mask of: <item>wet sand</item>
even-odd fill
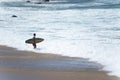
[[[20,51],[13,48],[2,46],[0,46],[0,79],[5,80],[118,80],[120,79],[114,76],[108,76],[107,73],[108,72],[102,71],[103,66],[97,63],[88,61],[88,59],[79,58],[63,56],[51,54],[40,53],[36,53],[28,51]]]

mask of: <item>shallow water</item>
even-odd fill
[[[97,70],[102,69],[102,66],[96,63],[90,62],[86,61],[88,60],[81,59],[77,59],[63,58],[53,58],[53,59],[46,58],[44,59],[0,59],[0,67],[3,68],[21,68],[19,69],[24,68],[22,69],[26,68],[30,69],[28,68],[35,69],[48,69],[53,70],[51,69],[56,70],[56,69],[59,70],[69,70],[67,71],[71,70],[75,70],[90,69]]]
[[[120,34],[119,36],[120,30],[120,0],[73,0],[63,0],[61,1],[53,0],[49,2],[51,3],[41,4],[26,3],[23,1],[5,0],[1,0],[0,5],[0,43],[1,45],[5,45],[17,48],[21,50],[26,50],[38,52],[44,52],[56,54],[60,54],[70,56],[79,57],[90,58],[90,60],[99,62],[100,63],[105,66],[104,69],[105,70],[111,71],[111,74],[114,75],[119,76],[120,74],[120,64],[119,60],[120,56],[119,57],[120,48],[119,50],[120,44],[119,46],[120,40]],[[32,45],[25,44],[25,40],[29,38],[31,38],[33,33],[37,33],[37,37],[41,37],[45,39],[45,41],[37,45],[39,47],[35,50],[34,51]],[[18,16],[19,17],[15,18],[10,17],[14,14]]]

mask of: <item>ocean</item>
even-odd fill
[[[54,54],[58,54],[72,57],[76,57],[89,58],[91,62],[92,61],[98,62],[104,66],[103,70],[109,71],[109,75],[114,75],[120,77],[120,61],[119,63],[120,55],[120,0],[51,0],[50,2],[41,4],[27,3],[23,0],[0,0],[0,45],[4,45],[22,50],[32,51],[46,53]],[[26,40],[33,37],[33,33],[36,33],[38,38],[39,37],[43,38],[46,40],[36,45],[37,49],[34,50],[32,45],[28,44],[25,43],[25,39]],[[16,15],[19,17],[12,17],[12,15]]]

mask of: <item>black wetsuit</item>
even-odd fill
[[[33,47],[36,48],[35,37],[33,37]]]

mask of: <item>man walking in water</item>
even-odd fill
[[[33,46],[35,50],[36,46],[37,48],[35,40],[36,36],[35,32],[33,35]]]
[[[42,38],[36,38],[36,34],[34,32],[33,36],[34,37],[24,41],[26,42],[24,43],[32,44],[34,49],[38,47],[37,46],[36,44],[41,42],[45,40]]]

